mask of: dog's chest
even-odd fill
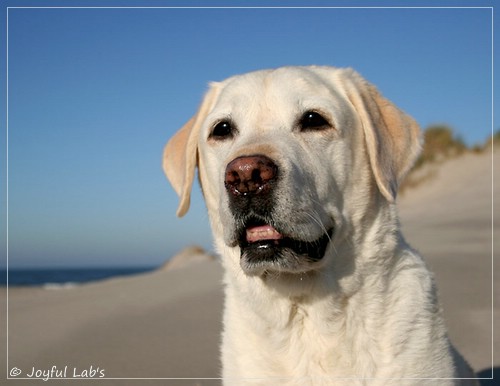
[[[378,346],[374,341],[374,331],[369,331],[362,318],[355,315],[350,315],[345,309],[341,310],[337,307],[332,307],[332,299],[326,299],[314,304],[292,301],[287,306],[283,305],[274,310],[281,309],[282,315],[280,319],[275,319],[275,325],[267,325],[260,335],[263,339],[261,348],[265,348],[266,356],[273,357],[272,363],[280,362],[278,367],[290,375],[297,377],[314,375],[320,377],[335,374],[342,377],[350,377],[361,374],[372,374],[375,370],[374,358],[380,358]],[[282,321],[276,324],[276,320]]]

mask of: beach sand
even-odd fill
[[[220,379],[152,380],[148,378],[219,378],[219,348],[223,302],[222,271],[219,262],[207,260],[131,277],[121,278],[56,290],[37,288],[10,288],[8,292],[8,317],[3,313],[0,319],[1,338],[5,348],[8,322],[8,372],[17,367],[21,372],[16,378],[27,377],[32,371],[56,369],[59,375],[105,377],[118,379],[105,381],[107,385],[220,385]],[[435,275],[450,337],[476,371],[488,370],[480,374],[490,378],[492,365],[492,295],[495,295],[495,309],[498,315],[500,294],[498,285],[492,293],[492,268],[498,274],[498,258],[492,267],[492,204],[492,154],[466,155],[446,162],[437,168],[434,178],[408,190],[398,199],[403,232],[410,244],[422,253]],[[1,289],[0,308],[7,309],[7,289]],[[493,211],[496,224],[500,223],[498,198]],[[497,167],[494,193],[498,196],[500,175]],[[33,385],[33,379],[12,381],[17,385]],[[6,378],[6,367],[0,368],[0,384]],[[0,360],[5,364],[7,350],[0,350]],[[493,366],[500,366],[499,353],[497,349]],[[60,380],[57,384],[74,384],[75,380]],[[495,247],[498,252],[499,233],[495,232]],[[495,350],[499,347],[500,340],[496,333]],[[497,152],[493,159],[498,166],[500,158]],[[499,323],[495,320],[495,330],[500,332]]]

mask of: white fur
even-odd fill
[[[182,198],[178,213],[184,214],[189,204],[189,191],[197,164],[218,252],[225,270],[225,303],[222,351],[223,376],[226,385],[472,385],[474,375],[448,341],[432,277],[420,256],[406,244],[400,232],[395,203],[397,187],[419,153],[420,145],[418,127],[414,121],[381,96],[374,88],[353,71],[323,67],[288,68],[246,74],[213,84],[199,111],[166,146],[164,164],[166,174]],[[240,248],[233,245],[236,223],[230,210],[224,184],[225,166],[239,155],[263,154],[277,162],[281,174],[275,215],[290,234],[310,242],[322,235],[327,227],[334,225],[334,233],[323,259],[315,263],[304,262],[292,271],[266,270],[254,275],[245,274],[240,265]],[[294,126],[301,113],[311,109],[319,110],[332,124],[334,128],[318,133],[302,133]],[[230,141],[211,141],[208,136],[215,122],[229,117],[238,125],[238,133]]]

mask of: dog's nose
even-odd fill
[[[256,155],[252,156],[244,156],[236,158],[227,165],[225,176],[225,187],[232,195],[236,196],[267,193],[270,189],[270,183],[276,178],[278,169],[275,163],[270,159],[263,155]]]

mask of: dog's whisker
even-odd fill
[[[310,211],[313,213],[305,212],[305,215],[309,217],[312,221],[319,225],[322,230],[323,234],[327,235],[330,242],[332,240],[328,230],[320,218],[319,214],[317,212],[313,211]]]

